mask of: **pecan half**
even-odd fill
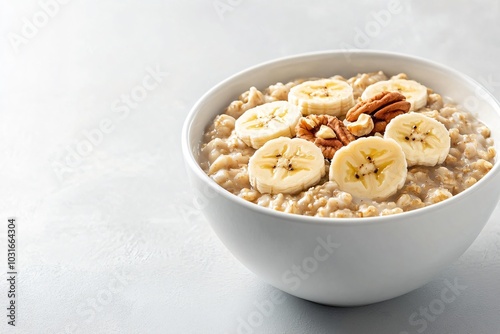
[[[405,96],[397,92],[392,92],[384,91],[365,101],[360,101],[347,112],[346,116],[346,120],[350,122],[355,122],[361,114],[365,113],[372,116],[374,127],[370,135],[372,135],[377,132],[383,133],[387,124],[395,117],[401,114],[407,113],[410,109],[411,104],[407,102]]]
[[[347,145],[356,139],[354,135],[348,131],[344,124],[336,117],[328,115],[319,115],[311,114],[306,117],[302,117],[299,121],[296,127],[296,133],[297,137],[311,141],[321,149],[325,158],[332,159],[336,151],[342,147]],[[328,131],[330,129],[333,131]]]

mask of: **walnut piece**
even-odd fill
[[[346,120],[350,122],[356,122],[361,114],[366,114],[371,115],[374,125],[373,129],[370,133],[371,136],[377,132],[383,133],[388,123],[396,116],[406,113],[410,110],[411,104],[407,102],[405,96],[397,92],[392,92],[384,91],[367,100],[359,102],[348,111],[346,115]]]
[[[343,122],[334,116],[326,115],[319,115],[311,114],[306,117],[302,117],[299,121],[296,127],[296,133],[297,137],[311,141],[321,149],[325,158],[332,159],[336,151],[342,147],[347,145],[356,139],[354,135],[348,131]],[[326,130],[325,127],[332,129],[335,136],[334,138],[323,138],[327,136],[323,134],[329,133],[329,137],[334,137],[333,136],[330,131]]]
[[[337,137],[333,129],[325,125],[321,125],[319,130],[315,133],[315,136],[318,138],[328,139],[332,139]]]
[[[348,122],[347,119],[344,123],[349,131],[354,135],[358,137],[364,136],[370,134],[374,128],[374,123],[372,117],[368,114],[362,113],[364,114],[359,115],[358,119],[354,122]]]

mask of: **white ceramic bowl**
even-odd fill
[[[250,203],[231,194],[211,180],[200,168],[197,161],[199,145],[206,127],[233,100],[252,85],[262,89],[271,84],[303,77],[325,77],[339,74],[347,77],[360,73],[382,70],[390,76],[404,71],[411,78],[464,105],[491,129],[497,152],[500,152],[500,108],[498,102],[479,84],[463,74],[439,64],[419,58],[393,53],[370,51],[356,51],[348,52],[332,51],[300,55],[267,62],[239,73],[220,83],[203,96],[192,109],[185,122],[182,135],[183,153],[190,179],[197,193],[196,201],[218,236],[235,257],[249,269],[270,284],[295,296],[320,303],[344,306],[361,305],[381,301],[401,295],[417,288],[429,281],[435,274],[458,258],[473,242],[489,218],[500,197],[500,168],[498,163],[482,180],[464,192],[443,202],[414,211],[384,217],[345,219],[318,218],[282,213]]]

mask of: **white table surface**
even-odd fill
[[[326,307],[289,296],[260,318],[258,304],[268,301],[275,290],[238,263],[219,241],[193,202],[181,155],[179,131],[190,108],[203,93],[224,78],[247,67],[274,58],[318,50],[352,48],[389,50],[420,56],[446,64],[482,82],[496,97],[500,99],[500,6],[498,1],[404,1],[387,17],[391,1],[270,1],[256,0],[138,1],[27,0],[2,2],[0,6],[0,232],[0,268],[6,273],[6,218],[13,215],[18,221],[17,327],[7,326],[7,281],[0,280],[0,333],[239,333],[442,333],[500,333],[500,209],[495,211],[481,235],[460,259],[445,269],[427,285],[402,297],[365,307],[347,308]],[[436,311],[446,280],[464,286],[452,303]],[[438,314],[420,315],[430,305]],[[134,93],[138,102],[122,100]],[[45,3],[50,15],[44,14],[41,3]],[[148,76],[156,71],[156,82]]]

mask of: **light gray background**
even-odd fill
[[[240,323],[254,316],[250,333],[397,333],[500,333],[500,213],[498,207],[477,241],[456,263],[445,269],[429,284],[400,298],[365,307],[351,308],[326,307],[288,296],[259,319],[257,303],[267,303],[275,290],[243,267],[225,249],[198,210],[186,178],[180,147],[181,126],[190,108],[205,91],[229,75],[263,61],[309,51],[349,48],[390,50],[424,57],[446,64],[473,77],[500,99],[500,12],[499,1],[401,1],[401,10],[377,24],[376,18],[389,8],[389,1],[254,1],[250,0],[146,1],[92,1],[74,0],[48,8],[52,16],[44,15],[39,1],[2,1],[0,8],[0,254],[0,267],[6,272],[6,216],[18,217],[19,259],[17,328],[6,327],[6,279],[1,279],[0,288],[0,333],[236,333]],[[437,306],[447,280],[467,287],[424,326],[411,324],[408,318],[422,307]],[[142,83],[150,71],[159,71],[159,84],[132,108],[119,101],[123,94],[140,94]],[[94,143],[87,142],[85,133],[93,135]],[[40,26],[30,30],[27,21]]]

